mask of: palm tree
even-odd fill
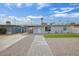
[[[43,18],[41,18],[41,25],[43,25]],[[41,28],[41,34],[42,32],[42,26]]]
[[[43,23],[43,19],[45,18],[41,18],[41,26]]]

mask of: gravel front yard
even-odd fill
[[[49,38],[45,40],[49,43],[48,44],[52,51],[53,55],[58,56],[79,56],[79,38]]]

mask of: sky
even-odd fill
[[[44,18],[44,22],[49,23],[62,24],[71,23],[72,22],[79,23],[79,3],[0,3],[0,16],[10,16],[16,18],[18,18],[16,19],[24,22],[28,22],[27,23],[30,21],[32,21],[27,18],[33,19],[32,20],[33,25],[34,24],[42,23],[40,22],[40,18],[44,17],[42,18]],[[1,19],[0,21],[2,21]]]

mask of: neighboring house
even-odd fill
[[[0,34],[10,34],[21,33],[26,32],[26,27],[25,27],[18,25],[0,25]]]
[[[0,27],[0,34],[10,34],[21,33],[26,32],[26,29],[27,27],[20,25],[15,25],[11,24],[11,21],[6,21],[6,24],[1,24]]]
[[[74,24],[76,25],[71,25],[71,28],[70,26],[72,33],[79,33],[79,24]]]

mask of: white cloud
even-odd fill
[[[0,14],[1,17],[6,16],[6,14]]]
[[[13,6],[14,5],[19,8],[21,8],[23,4],[24,3],[14,3]],[[10,7],[12,6],[12,3],[7,3],[4,5],[10,9],[13,9]],[[33,3],[25,3],[26,8],[27,7],[32,6],[35,4]]]
[[[11,4],[10,3],[6,3],[5,6],[10,6]]]
[[[30,21],[32,20],[28,18],[25,20]]]
[[[17,7],[21,7],[22,5],[22,3],[17,3],[11,4],[13,3],[6,3],[5,6],[9,8],[11,8],[12,5],[15,5]]]
[[[71,18],[75,18],[73,17],[79,18],[79,13],[69,13],[71,14],[65,13],[58,13],[50,15],[50,17],[60,17]]]
[[[68,8],[61,8],[62,12],[64,13],[65,12],[69,12],[75,8],[66,7]]]
[[[54,11],[54,13],[64,13],[72,11],[72,10],[76,8],[68,7],[67,7],[65,8],[60,8]]]
[[[72,13],[71,16],[74,17],[79,17],[79,13]]]
[[[29,18],[42,18],[44,16],[26,16]]]
[[[63,13],[58,10],[56,10],[52,12],[59,14],[57,13]]]
[[[16,5],[19,9],[22,5],[22,3],[17,3]]]
[[[52,16],[59,17],[67,17],[68,14],[63,14],[65,13],[61,14],[56,14]]]
[[[35,4],[33,3],[26,3],[26,7],[33,6]]]
[[[39,3],[37,4],[38,6],[37,10],[38,8],[38,10],[44,8],[42,7],[46,7],[50,5],[46,3]]]
[[[9,8],[11,10],[12,10],[11,3],[6,3],[5,6]]]

